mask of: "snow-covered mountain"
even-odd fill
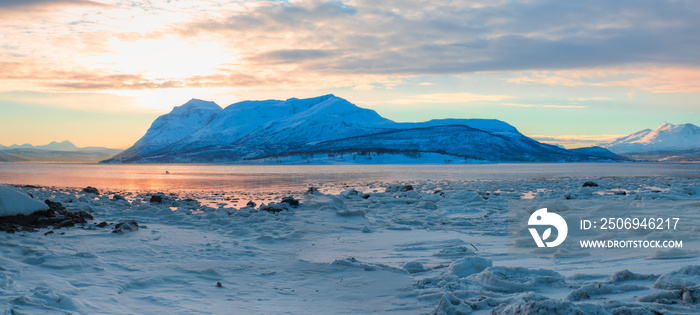
[[[40,146],[35,146],[36,149],[48,150],[63,151],[77,151],[81,149],[70,142],[71,141],[64,140],[66,141],[60,142],[52,141],[52,142],[46,145]]]
[[[247,147],[268,147],[268,154],[281,153],[289,147],[303,145],[311,141],[330,140],[387,130],[393,122],[382,117],[372,110],[360,108],[341,98],[329,95],[307,99],[292,98],[285,101],[272,100],[262,101],[248,101],[237,103],[227,107],[214,117],[209,124],[194,134],[181,141],[171,149],[188,150],[215,145],[238,143]]]
[[[6,146],[0,146],[0,162],[97,162],[113,156],[122,150],[99,147],[89,147],[81,148],[66,140],[61,142],[53,141],[46,145],[35,145],[27,144]]]
[[[180,106],[174,107],[170,113],[159,117],[153,122],[146,134],[131,147],[114,157],[114,159],[119,159],[140,156],[145,156],[163,149],[188,137],[194,134],[202,129],[210,123],[214,117],[222,111],[221,107],[212,102],[193,99],[188,102]]]
[[[611,141],[600,145],[617,154],[631,154],[650,153],[664,151],[682,151],[700,148],[700,127],[694,125],[689,123],[675,125],[665,122],[655,129],[646,129]]]
[[[116,163],[151,162],[256,163],[262,161],[273,161],[277,163],[297,163],[300,157],[312,158],[315,162],[340,155],[389,155],[410,156],[420,163],[421,154],[473,161],[577,161],[625,159],[608,152],[604,154],[572,151],[537,142],[519,133],[516,128],[502,121],[491,119],[446,119],[415,123],[398,123],[382,117],[373,110],[361,108],[333,94],[313,98],[238,102],[222,109],[214,103],[194,99],[158,118],[144,136],[130,148],[107,161]]]
[[[61,142],[53,141],[48,144],[44,145],[39,145],[35,146],[28,143],[20,145],[15,144],[8,146],[4,146],[0,145],[0,150],[23,149],[49,150],[58,151],[78,151],[87,148],[80,148],[75,145],[71,142],[67,140]],[[107,149],[105,148],[93,148],[96,149]]]

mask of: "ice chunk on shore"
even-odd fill
[[[361,195],[362,193],[358,191],[354,188],[350,188],[340,193],[339,196],[349,199],[353,198],[353,197]]]
[[[689,287],[695,286],[700,283],[700,265],[689,265],[681,268],[673,272],[660,276],[654,284],[653,288],[670,290],[679,289],[685,289]]]
[[[499,306],[492,311],[492,313],[511,314],[610,314],[602,306],[594,304],[575,304],[568,301],[546,299],[544,300],[533,300],[523,304],[516,304]]]
[[[472,274],[478,273],[489,267],[492,267],[492,263],[491,260],[486,259],[479,257],[465,257],[454,262],[450,264],[449,268],[449,272],[461,278],[468,276]]]
[[[408,271],[410,273],[415,273],[422,272],[427,270],[423,265],[423,264],[417,261],[411,261],[413,262],[406,263],[404,266],[404,270]]]
[[[367,263],[359,261],[353,257],[348,257],[350,258],[336,260],[332,262],[332,265],[346,266],[360,268],[369,271],[382,270],[401,273],[408,273],[406,270],[397,268],[382,264]]]
[[[540,289],[544,287],[560,286],[565,284],[564,277],[555,271],[543,269],[531,269],[520,267],[506,267],[497,266],[490,267],[475,275],[474,276],[475,281],[488,290],[499,292],[510,292],[508,293],[531,291]]]
[[[28,195],[13,188],[5,185],[0,185],[0,216],[12,216],[21,214],[25,215],[29,215],[37,211],[48,210],[49,206],[40,201],[34,199]]]
[[[484,201],[484,199],[478,193],[471,191],[461,191],[456,193],[451,197],[454,199],[459,200],[465,202],[469,202]]]
[[[432,314],[470,314],[474,311],[469,305],[465,303],[452,293],[446,292],[442,296],[439,301],[437,307]]]

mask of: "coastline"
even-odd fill
[[[699,200],[700,192],[696,178],[654,177],[600,177],[551,179],[370,181],[357,185],[340,181],[318,185],[311,193],[303,190],[257,191],[205,191],[110,190],[99,187],[100,195],[84,193],[77,189],[38,187],[20,187],[37,198],[60,202],[70,210],[88,211],[95,219],[83,226],[34,232],[0,233],[2,258],[2,311],[126,312],[181,311],[197,313],[252,312],[396,312],[416,313],[449,310],[467,305],[473,310],[547,309],[551,307],[586,312],[645,308],[660,311],[697,312],[697,304],[682,303],[682,296],[673,299],[655,285],[664,276],[673,278],[686,266],[700,265],[697,255],[624,258],[522,258],[508,255],[508,202],[525,199],[560,200]],[[118,222],[136,220],[140,228],[123,233],[113,233]],[[281,199],[290,195],[302,203],[297,207],[282,206]],[[234,207],[239,202],[256,201],[256,207]],[[165,202],[152,202],[154,193],[162,191]],[[581,187],[586,180],[595,182],[598,187]],[[99,222],[108,222],[107,228],[95,227]],[[261,210],[263,205],[280,211]]]

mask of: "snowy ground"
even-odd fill
[[[99,195],[82,193],[79,189],[36,187],[19,188],[38,199],[58,201],[70,209],[91,211],[96,220],[85,226],[30,233],[0,234],[0,314],[82,313],[300,313],[307,314],[392,312],[399,313],[533,313],[687,313],[700,313],[700,261],[699,257],[671,259],[578,257],[574,258],[531,258],[508,256],[508,201],[522,199],[699,199],[699,203],[688,203],[687,212],[700,209],[700,187],[697,179],[650,177],[611,177],[606,178],[499,181],[426,181],[403,183],[334,184],[317,187],[320,193],[180,192],[167,195],[163,204],[149,202],[153,191],[104,191]],[[115,223],[129,219],[138,221],[139,230],[113,234],[114,224],[101,228],[96,223]],[[276,202],[290,194],[302,202],[296,209]],[[591,179],[601,186],[582,190],[580,184]],[[272,209],[289,208],[277,213],[259,210],[261,202]],[[414,190],[402,191],[398,185],[411,184]],[[250,199],[258,204],[257,208],[244,207]],[[126,200],[114,200],[113,194],[122,195]],[[613,195],[623,189],[628,195]]]

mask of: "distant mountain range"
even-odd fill
[[[415,123],[398,123],[382,117],[372,110],[361,108],[333,94],[313,98],[238,102],[223,109],[213,102],[194,99],[157,118],[143,137],[125,151],[100,147],[78,147],[69,141],[57,142],[36,146],[29,144],[5,146],[0,145],[0,162],[81,162],[130,163],[211,163],[290,164],[309,163],[322,164],[345,163],[469,163],[492,162],[574,162],[642,160],[676,162],[700,161],[700,127],[688,123],[675,125],[666,122],[655,129],[647,129],[588,148],[568,149],[538,142],[521,134],[516,128],[502,121],[493,119],[441,119]]]
[[[669,161],[700,161],[700,127],[689,123],[675,125],[668,123],[664,123],[655,129],[647,129],[630,134],[630,135],[599,144],[612,152],[638,160]]]
[[[111,163],[342,163],[422,163],[507,162],[561,162],[620,161],[628,159],[601,148],[590,148],[570,150],[538,142],[521,134],[516,128],[502,121],[490,119],[445,119],[416,123],[398,123],[382,117],[373,110],[361,108],[333,94],[307,99],[292,98],[287,100],[245,101],[233,104],[223,109],[215,103],[194,99],[157,118],[144,136],[131,147],[104,162]]]
[[[58,142],[54,141],[46,145],[34,146],[30,144],[17,145],[15,144],[7,147],[0,145],[0,162],[76,162],[91,163],[100,161],[111,157],[121,152],[123,150],[98,147],[89,147],[79,148],[69,141]]]

